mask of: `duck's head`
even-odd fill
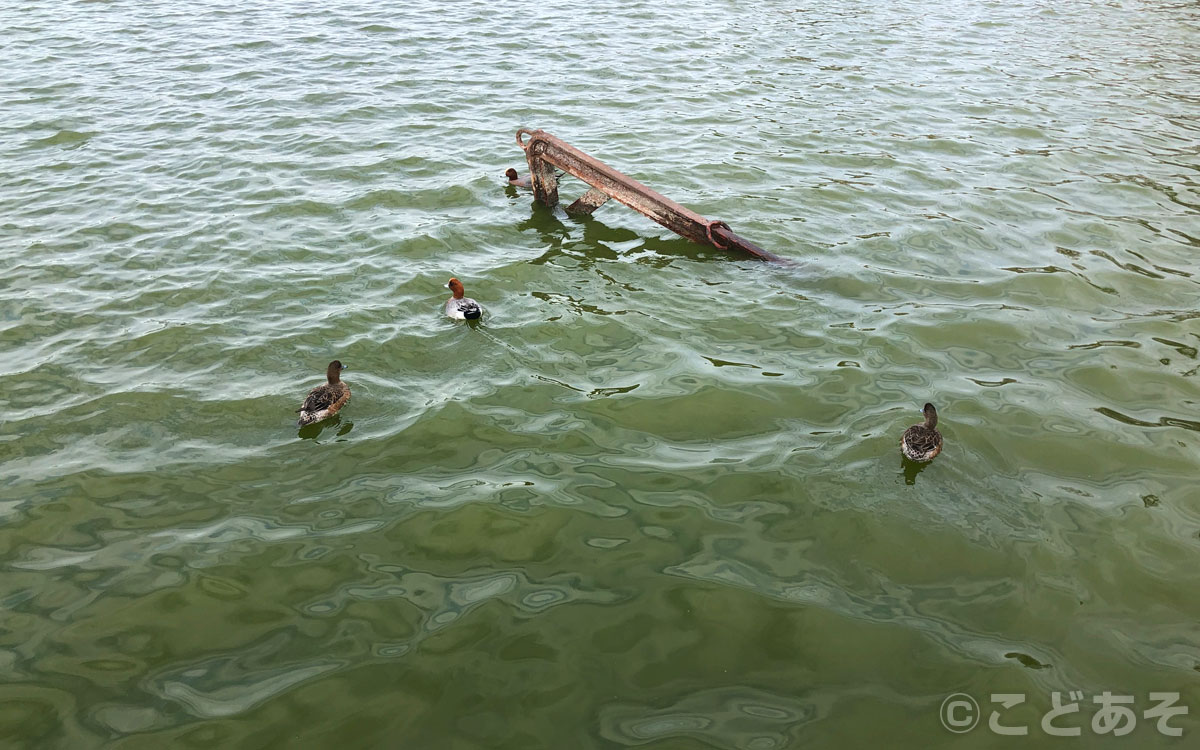
[[[938,421],[937,411],[933,404],[927,402],[922,409],[925,417],[925,426],[931,428],[936,426]]]
[[[517,171],[513,168],[509,167],[506,172],[506,176],[510,181],[517,180],[519,176]]]
[[[451,278],[446,286],[452,290],[455,299],[461,299],[464,295],[464,285],[456,278]]]
[[[346,367],[339,360],[335,360],[330,362],[327,368],[327,378],[330,383],[335,383],[339,381],[340,377],[340,372]]]

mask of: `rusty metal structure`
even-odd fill
[[[586,193],[566,208],[567,213],[577,215],[591,214],[611,197],[689,240],[724,250],[739,250],[759,259],[780,263],[787,261],[738,236],[724,221],[711,221],[690,210],[546,132],[522,128],[515,133],[517,141],[525,153],[530,172],[531,186],[536,200],[549,207],[558,206],[559,200],[555,167],[592,186]]]

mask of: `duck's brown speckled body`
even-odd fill
[[[930,461],[941,452],[943,444],[943,438],[936,428],[938,420],[936,408],[930,403],[926,403],[923,408],[925,420],[922,424],[910,426],[903,435],[901,443],[903,453],[908,458],[915,461]]]
[[[350,398],[350,389],[340,378],[340,373],[344,366],[340,361],[334,360],[327,367],[327,383],[312,389],[299,410],[300,417],[297,424],[303,426],[324,420],[337,414]]]

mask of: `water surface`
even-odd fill
[[[1037,727],[1056,690],[1091,694],[1178,691],[1193,713],[1178,725],[1200,732],[1199,455],[1200,7],[1188,2],[777,3],[599,2],[576,8],[485,3],[229,2],[33,2],[3,6],[0,46],[0,394],[0,745],[36,748],[286,747],[617,748],[979,747],[998,741],[982,727],[961,738],[942,729],[937,710],[946,694],[1028,693],[1010,718],[1032,726],[1026,745],[1062,746]],[[519,126],[544,128],[798,265],[784,270],[691,244],[616,204],[575,220],[503,185],[503,169],[523,162],[512,136]],[[336,422],[298,433],[292,412],[332,358],[344,360],[354,398]],[[946,451],[923,469],[902,465],[897,440],[928,400],[940,407]],[[481,327],[439,316],[451,274],[489,311]],[[1128,746],[1170,744],[1143,720]]]

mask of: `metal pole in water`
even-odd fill
[[[781,263],[789,262],[738,236],[721,220],[710,221],[546,132],[521,128],[516,133],[516,140],[526,154],[534,197],[543,204],[551,208],[559,203],[555,167],[593,187],[566,209],[571,214],[590,214],[611,197],[691,241],[725,250],[736,249],[763,260]]]

